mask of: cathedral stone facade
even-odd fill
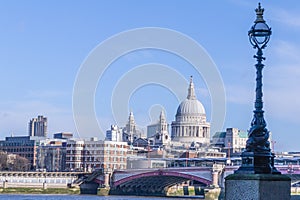
[[[194,84],[191,76],[188,92],[187,98],[183,101],[182,101],[177,110],[176,116],[175,117],[175,121],[172,122],[171,127],[172,127],[171,134],[172,141],[181,143],[189,145],[192,143],[197,143],[202,146],[208,145],[210,141],[210,123],[206,122],[206,117],[205,110],[201,102],[197,100],[195,93]]]
[[[141,133],[136,129],[136,124],[134,118],[133,112],[130,112],[128,119],[128,124],[127,122],[125,129],[124,127],[122,137],[124,142],[128,142],[128,144],[132,144],[135,140],[141,137]]]
[[[150,142],[154,145],[162,146],[166,146],[170,144],[171,137],[170,139],[168,129],[168,123],[167,123],[165,115],[163,111],[161,111],[158,122],[155,124],[150,125],[147,127],[155,130],[155,133],[149,137],[148,138],[148,139],[153,142]]]

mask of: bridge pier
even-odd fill
[[[47,183],[45,182],[43,182],[43,189],[47,189]]]
[[[110,185],[110,180],[109,182],[110,178],[110,174],[109,173],[105,173],[104,178],[104,183],[105,187],[109,187]]]
[[[80,186],[80,194],[97,194],[98,190],[99,184],[91,182],[89,183],[82,183]]]
[[[188,196],[189,194],[189,186],[183,186],[183,194]]]
[[[3,181],[3,188],[6,189],[8,185],[8,181],[4,180],[6,181]]]
[[[219,183],[218,185],[219,180],[218,175],[219,177],[219,172],[217,171],[212,171],[212,185],[215,187],[219,187]]]

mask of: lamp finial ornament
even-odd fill
[[[265,22],[265,19],[264,21],[263,16],[264,8],[262,8],[260,2],[258,5],[258,8],[255,9],[257,17],[255,21],[255,23],[260,22]]]

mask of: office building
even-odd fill
[[[123,129],[118,127],[117,125],[111,125],[111,126],[110,130],[107,130],[106,132],[106,136],[105,140],[109,141],[122,142],[122,135]]]
[[[54,136],[55,139],[69,139],[73,138],[73,134],[69,132],[57,132],[59,133],[55,133]]]
[[[29,131],[29,136],[34,136],[47,137],[47,118],[41,115],[40,114],[37,118],[33,118],[30,120],[28,129]]]
[[[102,169],[106,171],[111,171],[115,169],[126,169],[127,157],[127,152],[128,146],[127,142],[104,141],[93,138],[88,141],[80,139],[73,139],[67,141],[67,151],[66,166],[67,170],[72,171],[91,171],[95,169]]]
[[[245,131],[240,130],[237,128],[228,128],[227,127],[226,132],[216,132],[212,138],[212,145],[218,147],[219,147],[225,152],[234,156],[235,154],[239,155],[245,148],[247,139],[248,139],[248,133]]]
[[[47,139],[42,141],[41,140],[40,144],[37,149],[37,164],[36,168],[39,170],[45,170],[50,172],[59,171],[64,171],[66,167],[66,139]]]
[[[4,152],[18,155],[25,158],[29,160],[30,164],[30,168],[32,169],[36,168],[37,160],[37,149],[40,144],[41,139],[42,140],[46,138],[42,137],[39,137],[21,136],[9,136],[11,137],[6,137],[5,140],[0,141],[0,151],[4,151]]]

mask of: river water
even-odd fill
[[[38,195],[26,194],[16,194],[18,195],[10,194],[0,194],[0,200],[27,200],[143,200],[141,199],[150,200],[168,200],[173,199],[184,200],[181,198],[172,198],[166,197],[168,198],[154,197],[143,197],[123,196],[105,196],[85,195],[44,195],[36,194]],[[190,199],[188,198],[183,198],[186,199]]]
[[[190,200],[195,200],[195,198],[175,198],[167,197],[163,198],[157,197],[143,197],[123,196],[106,196],[86,195],[41,195],[39,194],[35,195],[29,194],[31,195],[24,195],[20,194],[16,195],[12,194],[0,194],[0,200],[143,200],[141,199],[150,200]],[[300,196],[292,196],[291,200],[300,200]]]

